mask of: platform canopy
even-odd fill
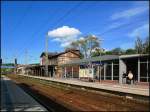
[[[100,61],[105,61],[114,60],[118,60],[119,58],[119,56],[117,55],[104,55],[102,56],[95,57],[84,59],[80,59],[66,62],[66,63],[59,66],[64,66],[77,65],[87,64],[91,62],[94,63],[100,63]]]

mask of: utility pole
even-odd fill
[[[2,63],[2,58],[0,58],[0,65],[2,65],[3,61]]]
[[[15,69],[14,67],[14,73],[17,74],[17,53],[15,51],[14,56],[14,65]]]
[[[16,75],[17,73],[17,58],[15,56],[14,61],[15,68],[14,71]]]
[[[46,34],[46,39],[45,48],[45,52],[46,56],[45,59],[46,57],[45,62],[45,73],[47,77],[48,75],[48,36]]]
[[[25,65],[27,68],[28,62],[28,51],[26,49],[25,54]],[[27,76],[28,74],[28,69],[25,73],[27,72]]]
[[[26,49],[25,54],[25,63],[27,67],[28,61],[28,51]]]
[[[102,65],[101,60],[101,52],[102,50],[100,45],[100,64],[99,70],[100,68],[99,73],[99,82],[101,82],[101,69]],[[104,40],[100,39],[100,43],[101,45],[101,42]]]

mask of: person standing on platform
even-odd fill
[[[133,73],[130,71],[129,70],[128,77],[130,81],[130,84],[133,84]]]

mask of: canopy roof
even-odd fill
[[[119,56],[117,55],[104,55],[102,56],[95,57],[84,59],[79,59],[67,62],[66,64],[62,64],[61,66],[74,65],[78,65],[87,63],[97,61],[102,61],[115,60],[119,59]]]
[[[90,62],[103,61],[109,61],[114,60],[125,59],[134,58],[143,57],[147,57],[150,55],[148,54],[134,54],[130,55],[119,55],[121,56],[117,55],[106,55],[95,57],[84,59],[79,59],[71,61],[69,61],[65,64],[60,65],[62,66],[77,65],[86,64]]]

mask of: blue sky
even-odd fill
[[[84,2],[80,1],[64,2],[56,1],[58,2],[50,1],[26,1],[18,2],[20,1],[13,2],[7,1],[1,3],[1,52],[4,62],[13,62],[14,57],[17,57],[19,63],[25,63],[25,51],[27,51],[27,57],[28,63],[32,63],[39,62],[39,58],[41,53],[45,50],[45,38],[48,34],[49,38],[49,52],[58,52],[63,51],[65,46],[66,46],[72,41],[80,38],[87,34],[92,34],[97,36],[103,40],[102,47],[108,50],[118,47],[125,49],[134,47],[134,41],[138,35],[144,40],[148,36],[149,32],[149,9],[148,2],[126,1],[123,2],[119,1],[101,1],[92,1]]]

